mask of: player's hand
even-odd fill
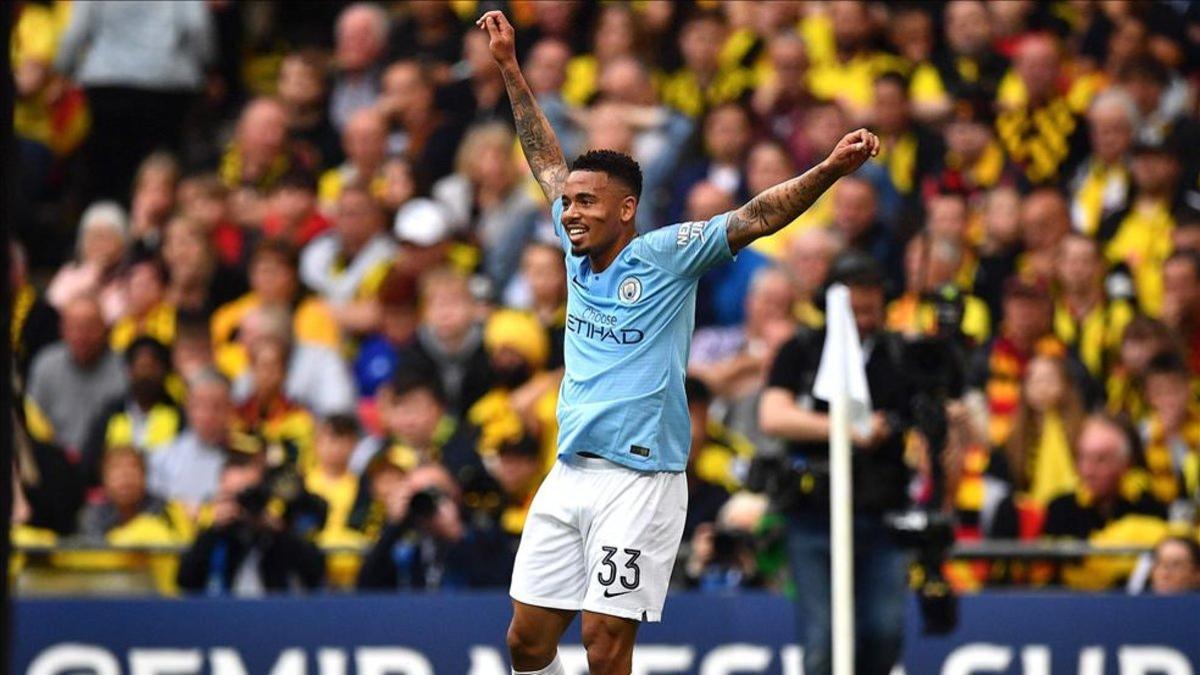
[[[865,163],[867,159],[878,154],[880,145],[878,137],[865,129],[859,129],[844,136],[838,143],[828,157],[825,162],[839,177],[847,175],[855,171]]]
[[[486,30],[490,38],[489,49],[494,59],[502,66],[516,63],[515,46],[515,31],[501,10],[493,10],[487,12],[477,20],[476,25],[482,29]]]

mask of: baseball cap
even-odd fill
[[[424,247],[435,245],[448,237],[451,231],[448,217],[443,208],[433,200],[425,198],[415,198],[404,204],[397,212],[394,222],[394,234],[402,242]]]

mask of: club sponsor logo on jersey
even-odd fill
[[[690,222],[681,223],[678,228],[676,241],[678,247],[683,247],[690,243],[692,240],[699,239],[703,242],[704,236],[704,227],[706,223],[702,221]]]
[[[644,332],[640,329],[629,327],[619,327],[616,315],[600,312],[587,306],[580,316],[572,313],[567,314],[565,328],[567,332],[598,342],[622,345],[631,345],[640,343],[644,338]]]
[[[629,276],[622,280],[618,287],[618,296],[621,301],[626,304],[633,304],[637,302],[642,295],[643,288],[640,279],[635,276]]]

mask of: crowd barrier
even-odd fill
[[[503,593],[454,594],[252,599],[152,600],[19,600],[15,603],[14,672],[23,675],[188,675],[509,675],[503,638],[511,609]],[[903,672],[907,675],[1019,674],[1024,675],[1193,675],[1200,671],[1200,595],[1169,597],[1008,593],[985,593],[961,598],[959,627],[948,636],[923,636],[915,600],[908,605]],[[670,596],[662,623],[643,626],[635,659],[635,674],[745,675],[749,674],[802,675],[802,652],[796,644],[797,627],[792,605],[783,597],[761,594],[717,595],[682,594]],[[567,634],[561,655],[568,675],[587,673],[577,622]]]

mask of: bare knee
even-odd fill
[[[515,616],[507,631],[506,640],[512,663],[514,669],[520,671],[534,671],[542,669],[552,661],[555,655],[557,648],[556,642],[549,636],[530,622],[522,622]]]
[[[594,675],[628,675],[632,667],[632,655],[638,623],[634,621],[605,615],[593,615],[585,617],[582,628],[582,639],[587,652],[590,672]]]

